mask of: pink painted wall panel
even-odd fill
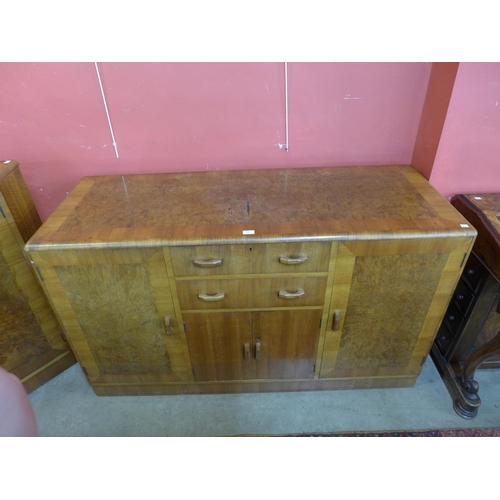
[[[500,192],[500,63],[460,63],[448,111],[430,180],[433,185],[446,197],[461,193]]]
[[[0,68],[0,159],[17,159],[40,214],[44,218],[51,213],[83,175],[102,173],[103,158],[112,158],[113,153],[106,116],[93,64],[39,63],[1,63]]]
[[[289,152],[278,147],[286,142],[284,63],[99,63],[100,72],[119,154],[116,158],[94,63],[0,63],[0,158],[18,160],[43,221],[83,176],[90,175],[202,170],[369,164],[410,163],[431,67],[430,63],[288,63],[289,111]]]
[[[249,168],[283,163],[283,152],[277,148],[278,141],[284,142],[285,132],[284,108],[285,104],[284,79],[282,65],[274,63],[127,63],[111,64],[102,64],[101,74],[121,159],[134,162],[148,160],[142,167],[154,171],[178,171],[207,169],[226,168]]]
[[[430,70],[430,63],[343,63],[327,64],[305,63],[290,66],[290,149],[302,163],[328,164],[328,160],[335,165],[357,165],[410,163],[426,91]]]

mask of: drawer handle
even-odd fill
[[[294,299],[298,298],[303,297],[305,296],[305,292],[302,288],[298,288],[297,291],[293,292],[289,292],[285,290],[280,290],[279,295],[280,298],[289,299]]]
[[[303,254],[299,254],[298,256],[294,257],[280,257],[279,261],[283,264],[290,265],[294,265],[301,264],[307,261],[308,260],[307,255]]]
[[[166,334],[169,335],[173,335],[173,328],[170,316],[165,316],[164,320],[166,328]]]
[[[244,350],[245,360],[250,360],[250,345],[249,343],[245,343],[244,346]]]
[[[225,294],[222,292],[223,293],[212,294],[200,293],[198,296],[199,299],[206,302],[211,302],[223,300],[225,298]]]
[[[193,262],[195,266],[200,267],[216,267],[222,265],[222,259],[206,259],[208,260],[200,259],[195,259]]]
[[[340,329],[341,315],[340,311],[336,311],[334,314],[333,322],[332,326],[332,330],[334,331],[338,331]]]
[[[260,338],[258,338],[256,339],[255,352],[255,358],[258,362],[261,358],[261,345]]]

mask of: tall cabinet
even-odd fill
[[[100,395],[280,391],[413,386],[420,372],[477,233],[474,228],[410,166],[283,169],[89,177],[83,179],[25,246],[28,251],[74,351],[95,392]]]
[[[500,368],[500,193],[485,193],[480,194],[457,195],[452,201],[452,205],[477,229],[478,234],[472,250],[439,330],[431,354],[438,369],[453,400],[453,407],[460,416],[467,419],[475,418],[481,404],[479,393],[479,383],[475,379],[475,373],[478,368]]]
[[[48,302],[35,270],[25,254],[24,245],[40,226],[41,222],[17,162],[6,160],[0,164],[0,366],[13,373],[20,379],[29,393],[76,362],[74,357],[63,335],[62,330]]]

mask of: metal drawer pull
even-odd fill
[[[225,294],[222,292],[223,293],[211,294],[202,293],[198,295],[199,299],[206,302],[211,302],[223,300],[225,298]]]
[[[195,266],[200,267],[216,267],[222,265],[222,259],[206,259],[208,260],[200,259],[195,259],[193,262]]]
[[[169,335],[173,335],[173,328],[170,316],[165,316],[164,323],[165,321],[166,330],[166,334]]]
[[[245,343],[244,346],[244,350],[245,360],[250,360],[250,345],[249,343]]]
[[[337,331],[340,329],[341,315],[340,311],[336,311],[334,315],[332,329],[333,331]]]
[[[261,347],[260,338],[258,338],[256,339],[256,343],[255,350],[256,348],[255,354],[255,358],[258,362],[261,358]]]
[[[308,260],[307,255],[301,253],[301,254],[295,257],[280,257],[279,261],[283,264],[290,265],[295,265],[303,263],[307,261]]]
[[[285,290],[280,290],[279,295],[280,298],[289,299],[294,299],[298,298],[303,297],[305,296],[305,292],[302,288],[298,288],[297,291],[293,292],[289,292]]]

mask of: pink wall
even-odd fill
[[[500,63],[460,63],[433,168],[430,181],[443,195],[448,197],[460,193],[475,193],[500,192]]]
[[[284,63],[103,63],[99,66],[120,158],[115,155],[94,63],[0,63],[0,159],[18,159],[43,221],[84,175],[92,175],[199,170],[370,164],[408,164],[411,160],[431,67],[430,63],[288,63],[289,95],[289,152],[279,148],[278,143],[285,143]]]

